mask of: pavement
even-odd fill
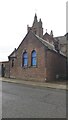
[[[25,80],[27,81],[18,79],[12,79],[8,78],[0,77],[0,81],[13,83],[20,84],[28,85],[35,86],[43,87],[57,89],[68,90],[68,85],[67,87],[66,82],[55,82],[57,83],[53,82],[52,83],[46,82],[41,82],[31,81]]]

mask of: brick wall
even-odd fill
[[[10,69],[10,77],[13,78],[19,78],[25,80],[32,80],[41,81],[45,81],[46,78],[48,80],[46,81],[56,80],[56,75],[61,75],[66,73],[66,61],[65,57],[64,57],[58,53],[55,52],[47,49],[30,31],[25,38],[18,48],[16,52],[16,58],[14,60],[14,67],[11,66],[12,62],[12,61],[11,59],[9,63],[10,67],[9,65]],[[37,65],[36,67],[32,67],[31,64],[31,53],[34,49],[35,50],[37,54]],[[22,56],[25,51],[28,53],[28,66],[26,67],[22,67]]]
[[[5,62],[0,62],[0,76],[3,77],[9,77],[9,61],[3,61]]]
[[[26,36],[23,42],[19,47],[16,54],[17,54],[17,59],[15,59],[15,66],[13,67],[11,67],[11,60],[10,63],[10,77],[15,78],[17,78],[29,80],[34,80],[38,81],[36,80],[40,81],[38,80],[45,81],[46,76],[46,72],[45,59],[45,49],[44,45],[41,45],[43,44],[39,41],[37,39],[32,33],[31,35],[31,31],[27,36],[27,38]],[[31,53],[34,49],[35,50],[37,54],[37,65],[36,67],[32,67],[31,64]],[[22,55],[25,50],[26,50],[26,51],[28,54],[28,67],[24,68],[23,66],[22,68]]]
[[[58,54],[49,50],[47,52],[47,78],[49,81],[52,80],[56,80],[56,75],[59,75],[59,77],[65,75],[66,75],[66,58],[58,53]],[[59,79],[61,79],[60,77]]]

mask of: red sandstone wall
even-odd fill
[[[51,52],[49,49],[47,52],[47,78],[49,81],[52,80],[56,80],[56,76],[58,73],[59,76],[66,75],[66,58],[61,55],[54,52]]]
[[[17,58],[15,60],[14,67],[11,66],[11,59],[10,62],[10,77],[15,78],[19,78],[25,80],[32,80],[41,81],[45,81],[46,77],[47,79],[47,81],[55,80],[56,79],[56,75],[59,74],[59,75],[64,74],[65,74],[66,70],[66,61],[65,57],[64,57],[58,53],[57,55],[57,53],[50,50],[47,50],[45,46],[30,32],[24,39],[24,40],[20,46],[18,48],[16,52],[17,56],[16,56]],[[37,54],[37,65],[36,67],[32,67],[31,64],[31,54],[32,50],[36,50]],[[28,67],[25,67],[27,68],[22,67],[22,55],[25,50],[28,52]]]
[[[30,80],[38,80],[45,81],[46,76],[46,72],[45,59],[45,50],[44,45],[41,44],[41,42],[39,42],[35,36],[33,34],[29,33],[28,35],[20,46],[17,51],[17,59],[15,61],[15,65],[12,69],[11,64],[11,60],[10,63],[10,77],[23,79]],[[31,54],[32,50],[36,50],[37,54],[37,66],[36,67],[32,67],[31,64]],[[22,67],[22,55],[25,50],[28,52],[28,67],[25,67],[27,68]]]

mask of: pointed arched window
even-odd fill
[[[23,55],[23,66],[27,66],[28,64],[28,56],[27,52],[24,52]]]
[[[36,51],[34,49],[31,54],[31,66],[36,66],[37,64],[37,60]]]

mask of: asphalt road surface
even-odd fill
[[[17,84],[4,82],[2,84],[2,118],[66,118],[66,92],[65,90],[61,90],[48,88],[38,87],[26,85]]]

